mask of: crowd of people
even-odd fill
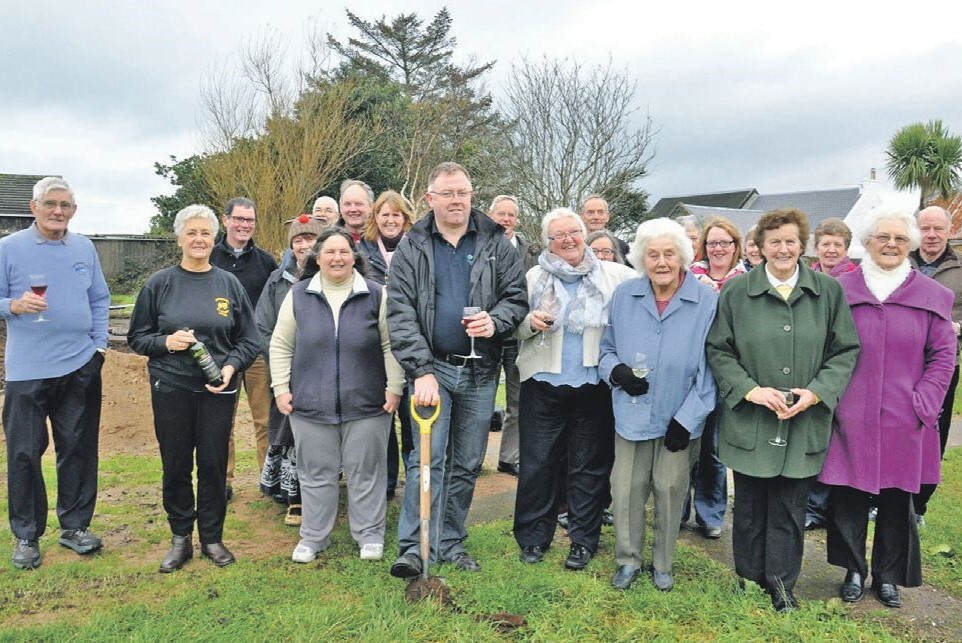
[[[187,206],[172,223],[182,259],[150,276],[136,299],[127,342],[147,363],[171,545],[158,569],[173,573],[193,559],[195,526],[202,556],[221,567],[236,561],[224,542],[224,519],[233,494],[233,426],[241,385],[252,411],[261,492],[288,506],[284,522],[300,529],[291,560],[308,563],[330,546],[342,481],[346,488],[350,531],[362,560],[381,560],[385,554],[387,505],[406,470],[392,576],[411,580],[439,562],[476,573],[482,565],[468,550],[466,521],[485,454],[502,369],[507,397],[497,471],[518,477],[513,531],[522,564],[539,564],[554,541],[560,514],[570,542],[564,568],[581,571],[597,556],[602,525],[611,521],[615,534],[612,587],[627,591],[646,568],[656,589],[670,591],[677,535],[692,513],[704,538],[720,537],[729,505],[728,468],[734,477],[732,537],[736,575],[766,589],[777,612],[794,610],[806,529],[828,528],[828,562],[844,569],[840,598],[859,601],[868,577],[880,603],[901,606],[900,588],[920,585],[919,529],[940,475],[959,370],[962,264],[948,243],[950,217],[936,205],[914,213],[878,207],[852,230],[840,219],[824,219],[814,231],[815,264],[806,260],[809,218],[797,209],[770,210],[744,235],[730,220],[647,220],[638,227],[631,246],[608,230],[609,206],[600,194],[587,197],[580,212],[558,207],[542,216],[540,240],[518,234],[519,199],[497,195],[486,213],[472,207],[474,190],[466,168],[447,161],[430,172],[424,216],[399,192],[374,193],[363,181],[344,181],[338,201],[326,196],[286,224],[288,246],[280,261],[254,243],[257,205],[245,197],[229,200],[220,218],[205,205]],[[9,510],[16,568],[39,567],[48,508],[41,467],[49,421],[57,454],[59,543],[84,556],[103,547],[90,528],[97,495],[97,446],[109,292],[90,240],[67,230],[77,206],[72,188],[60,178],[44,178],[33,188],[33,226],[0,240],[0,314],[8,325],[3,421],[7,450]],[[441,408],[430,435],[430,463],[422,470],[409,416],[412,405]],[[421,560],[420,477],[430,474],[429,561]],[[653,545],[645,556],[648,498],[653,498]],[[847,256],[854,238],[866,251],[859,263]],[[866,546],[869,519],[876,520],[870,566]]]

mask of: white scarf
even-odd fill
[[[861,265],[867,287],[880,302],[884,302],[908,277],[911,271],[911,264],[907,258],[898,266],[890,270],[886,270],[878,266],[872,259],[870,255],[866,255],[862,260]]]

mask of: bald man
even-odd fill
[[[312,216],[322,222],[324,227],[328,227],[337,221],[339,217],[339,211],[338,202],[333,198],[329,196],[321,196],[314,201],[312,212]]]
[[[962,320],[962,262],[948,243],[951,229],[951,221],[945,210],[937,206],[930,206],[920,211],[917,216],[917,220],[921,236],[921,246],[909,254],[909,258],[915,268],[954,292],[954,302],[952,316],[953,325],[958,337]],[[941,453],[944,455],[950,429],[956,388],[959,380],[959,362],[957,351],[956,364],[952,379],[944,400],[939,418]],[[922,485],[921,492],[914,497],[915,511],[920,525],[924,525],[924,517],[929,499],[935,491],[937,485]]]
[[[589,234],[597,231],[606,230],[610,217],[609,207],[607,201],[601,196],[597,194],[592,194],[584,201],[581,211],[581,216]],[[625,263],[631,267],[627,260],[630,251],[629,244],[612,233],[618,243],[622,256],[626,258]]]

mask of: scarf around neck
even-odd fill
[[[891,270],[881,269],[872,259],[870,255],[866,254],[861,263],[863,274],[867,287],[880,302],[884,302],[908,277],[911,271],[911,264],[907,258],[898,266]]]
[[[584,257],[578,265],[574,266],[545,249],[539,257],[539,266],[543,269],[532,289],[531,308],[548,312],[557,318],[566,313],[564,325],[567,330],[582,335],[586,327],[604,327],[608,320],[608,307],[600,286],[602,278],[602,262],[596,258],[592,252],[585,252]],[[573,298],[569,296],[564,284],[578,282],[578,286]]]

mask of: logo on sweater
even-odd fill
[[[223,317],[228,317],[230,309],[230,301],[226,298],[220,297],[215,299],[215,301],[217,314]]]

